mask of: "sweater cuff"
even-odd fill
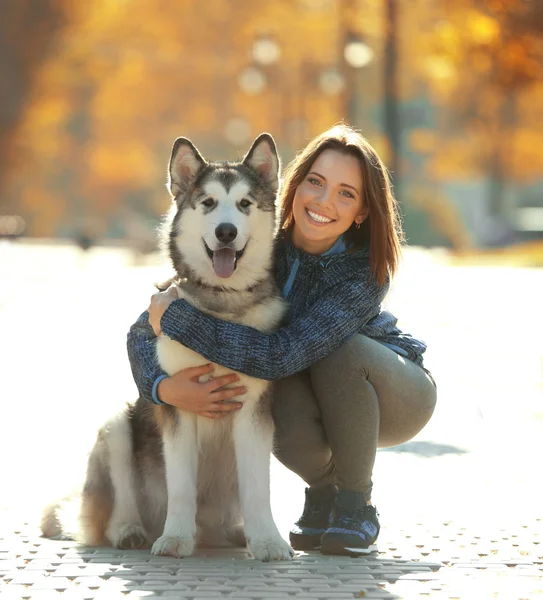
[[[168,377],[168,375],[160,375],[155,381],[152,388],[152,399],[155,404],[162,405],[167,404],[160,400],[158,396],[158,384],[164,379]]]

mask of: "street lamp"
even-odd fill
[[[385,41],[383,66],[384,72],[384,130],[389,143],[390,154],[389,167],[397,198],[401,196],[400,183],[401,179],[400,166],[401,126],[398,101],[398,9],[397,0],[386,0],[384,17]]]
[[[267,81],[266,76],[262,69],[273,66],[279,59],[281,52],[279,44],[274,40],[267,36],[261,36],[254,41],[251,51],[252,56],[256,65],[250,66],[244,69],[240,75],[239,79],[239,83],[242,90],[249,94],[254,95],[260,94],[265,88]]]
[[[280,57],[281,51],[279,44],[273,39],[266,35],[258,38],[254,41],[252,49],[252,54],[255,61],[259,64],[264,66],[268,66],[272,65],[278,61]]]
[[[359,69],[368,65],[374,59],[374,53],[371,47],[369,46],[359,37],[350,35],[353,36],[347,39],[344,49],[344,59],[351,67]]]
[[[274,68],[281,55],[281,48],[277,41],[266,34],[257,37],[252,44],[250,51],[251,63],[242,70],[238,77],[239,88],[248,95],[257,96],[265,90],[271,80],[270,93],[281,94],[282,90],[279,79],[274,74]],[[231,143],[238,143],[248,135],[249,125],[246,119],[240,118],[233,118],[229,122],[224,134]],[[282,115],[282,105],[280,110],[275,111],[275,115]],[[277,79],[277,85],[273,83]]]
[[[354,91],[354,80],[355,72],[365,67],[372,62],[374,55],[372,48],[366,44],[361,35],[348,31],[343,38],[344,41],[341,50],[344,56],[336,58],[336,65],[317,65],[300,61],[293,68],[294,75],[286,79],[278,76],[274,69],[281,58],[281,48],[278,42],[268,34],[260,35],[254,40],[250,48],[252,63],[244,68],[238,78],[239,87],[249,95],[260,95],[271,80],[272,84],[270,92],[279,97],[280,108],[275,114],[285,117],[284,103],[289,101],[282,98],[287,95],[290,100],[290,120],[288,124],[288,131],[296,147],[304,141],[307,127],[305,109],[305,96],[317,87],[326,96],[340,96],[347,101],[347,117],[350,122],[354,122],[356,99]],[[232,129],[236,131],[240,130],[238,122]],[[236,137],[230,132],[229,139]]]
[[[369,65],[374,60],[374,51],[364,40],[360,34],[350,31],[345,33],[343,49],[344,69],[346,84],[346,91],[345,95],[347,119],[350,124],[357,124],[357,112],[356,107],[357,103],[356,84],[357,79],[356,72]]]
[[[251,66],[244,69],[241,73],[238,80],[240,86],[243,91],[251,95],[256,95],[262,92],[266,84],[266,78],[263,72],[256,67]]]
[[[345,86],[345,78],[338,69],[331,68],[324,71],[320,74],[318,83],[321,90],[327,95],[332,96],[336,96],[344,90]]]

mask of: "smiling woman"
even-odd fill
[[[332,128],[313,139],[288,167],[286,171],[281,195],[282,213],[282,229],[292,232],[293,243],[310,254],[319,254],[330,249],[340,235],[351,249],[366,247],[370,250],[370,262],[373,273],[381,285],[396,272],[400,255],[400,244],[404,240],[396,201],[393,195],[387,169],[370,143],[361,134],[346,126],[341,125]]]
[[[183,300],[151,303],[150,312],[155,328],[212,362],[256,378],[276,380],[273,408],[276,429],[275,452],[278,459],[307,483],[305,510],[290,532],[291,545],[298,550],[320,548],[324,554],[357,554],[370,552],[379,534],[379,519],[371,500],[373,467],[378,446],[394,446],[413,438],[431,418],[436,400],[436,386],[422,362],[426,344],[397,328],[397,319],[381,307],[398,264],[402,234],[397,207],[386,168],[369,142],[349,126],[339,125],[314,138],[287,168],[280,195],[282,219],[275,252],[275,278],[290,308],[285,324],[273,334],[207,316]],[[175,391],[177,374],[168,378],[157,366],[152,350],[154,335],[145,312],[129,332],[128,347],[133,373],[143,399],[176,405],[183,394]]]

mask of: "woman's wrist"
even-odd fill
[[[166,376],[166,377],[161,378],[156,387],[156,397],[159,401],[159,403],[170,404],[171,396],[171,377]]]

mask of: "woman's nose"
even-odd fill
[[[328,206],[331,204],[332,198],[330,191],[326,189],[323,189],[321,194],[320,194],[318,199],[319,203],[323,205],[324,206]]]

